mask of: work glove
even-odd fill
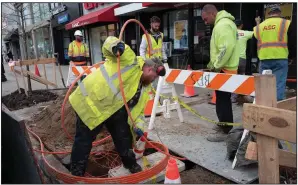
[[[145,134],[144,133],[140,128],[135,127],[134,130],[134,131],[137,135],[137,136],[141,137]]]
[[[121,42],[120,41],[117,45],[112,48],[113,53],[116,57],[119,50],[120,55],[120,57],[123,53],[125,49],[125,44]]]

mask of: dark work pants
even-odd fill
[[[71,156],[71,168],[70,170],[72,175],[80,176],[84,176],[90,152],[92,147],[92,143],[96,138],[97,134],[100,132],[101,128],[105,125],[110,133],[112,137],[116,149],[120,156],[124,166],[127,168],[129,168],[136,163],[135,155],[132,149],[132,135],[130,131],[130,127],[127,121],[128,117],[125,107],[124,106],[109,118],[95,129],[91,130],[83,123],[81,119],[77,116],[75,140],[73,146]]]
[[[233,123],[233,115],[231,97],[231,93],[227,92],[219,91],[215,91],[216,95],[216,111],[219,122],[226,122]],[[233,127],[233,126],[222,125],[220,124],[217,126],[220,126],[224,133],[228,133]]]

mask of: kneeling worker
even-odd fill
[[[135,133],[139,136],[143,136],[144,123],[143,119],[144,109],[149,98],[149,92],[151,88],[151,84],[157,77],[165,75],[165,69],[162,62],[158,58],[153,58],[144,60],[142,57],[136,56],[131,48],[115,37],[107,37],[102,49],[106,62],[100,66],[100,69],[90,74],[82,81],[82,85],[77,87],[77,89],[70,95],[69,100],[77,115],[76,129],[76,133],[71,155],[71,174],[78,176],[84,176],[90,152],[92,147],[92,143],[103,126],[105,125],[112,137],[115,147],[121,158],[124,167],[128,169],[131,173],[136,173],[142,171],[141,167],[136,162],[135,154],[133,152],[132,146],[135,141]],[[117,72],[117,52],[120,52],[121,70],[125,95],[133,118],[136,124],[137,128],[132,128],[132,124],[129,118],[122,99]]]

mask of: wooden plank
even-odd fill
[[[243,127],[253,132],[283,140],[291,142],[296,143],[297,134],[296,133],[296,123],[297,121],[296,116],[296,112],[288,110],[275,108],[252,104],[244,104],[243,109]]]
[[[281,166],[285,166],[295,168],[297,168],[297,155],[298,154],[287,151],[283,150],[279,150],[279,165]]]
[[[277,102],[277,108],[289,110],[295,111],[297,110],[296,105],[297,107],[297,97],[292,97],[294,98],[291,98]]]
[[[16,66],[24,65],[28,65],[43,64],[49,64],[57,62],[55,60],[57,59],[53,58],[45,58],[43,59],[35,59],[27,60],[23,60],[19,62],[16,62]]]
[[[279,161],[278,140],[268,136],[257,134],[258,165],[259,167],[258,171],[259,177],[259,183],[264,184],[269,183],[278,184],[280,183],[279,168]],[[277,107],[276,84],[276,80],[274,75],[256,75],[254,79],[255,81],[255,100],[257,105],[261,105],[271,107]]]
[[[27,71],[25,72],[33,78],[38,79],[39,82],[45,84],[46,85],[47,84],[52,86],[56,88],[57,88],[57,85],[47,80],[40,77],[29,71]]]

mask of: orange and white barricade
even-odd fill
[[[161,87],[163,80],[167,81],[165,83],[169,85],[172,85],[173,89],[173,97],[177,97],[177,94],[174,88],[174,84],[179,84],[187,86],[191,86],[195,87],[206,88],[213,90],[215,90],[251,96],[255,96],[254,80],[254,76],[232,74],[222,73],[209,72],[205,72],[201,70],[192,70],[170,69],[167,65],[166,75],[162,78],[160,77],[155,98],[153,108],[152,114],[149,125],[149,130],[153,129],[153,126],[155,117],[155,113],[157,109],[157,104],[161,91],[162,91]],[[178,114],[180,121],[183,122],[182,114],[180,110],[180,106],[177,106]]]
[[[156,114],[163,112],[164,117],[166,118],[170,118],[170,111],[173,110],[177,110],[180,122],[183,122],[183,117],[181,109],[179,102],[175,100],[172,104],[169,98],[164,100],[162,105],[160,106],[158,106],[160,95],[161,94],[172,93],[173,98],[174,97],[177,97],[177,93],[175,89],[174,84],[170,84],[165,81],[165,77],[159,77],[158,83],[154,99],[153,107],[151,115],[148,129],[151,130],[153,129],[154,122],[155,120]],[[165,63],[164,66],[167,72],[170,70],[168,63]]]
[[[87,69],[91,67],[92,66],[76,66],[71,62],[70,62],[68,75],[67,84],[66,86],[69,87],[77,77]],[[98,69],[102,63],[98,63],[91,69],[86,71],[85,75],[91,74],[92,72],[96,71],[97,67]]]

